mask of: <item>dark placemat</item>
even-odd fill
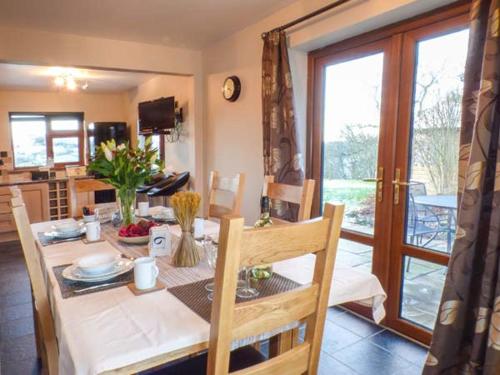
[[[86,282],[74,281],[65,279],[62,275],[63,270],[71,264],[62,265],[53,267],[53,272],[58,282],[61,292],[62,297],[65,299],[67,298],[89,294],[118,287],[125,286],[134,280],[133,269],[114,278],[103,281],[95,282]],[[77,293],[74,291],[88,287],[110,283],[114,283],[116,282],[119,284],[110,285]]]
[[[81,240],[84,235],[84,234],[81,235],[77,237],[65,239],[60,238],[62,239],[57,238],[57,239],[51,236],[47,236],[44,232],[38,232],[38,236],[39,240],[42,245],[42,246],[46,246],[64,242],[69,242]]]
[[[155,223],[173,225],[177,225],[178,223],[179,222],[175,219],[165,219],[167,220],[161,219],[154,219],[152,215],[142,216],[136,215],[136,218],[140,220],[141,219],[145,220],[154,221]]]
[[[212,302],[208,298],[208,293],[205,288],[206,284],[213,281],[213,278],[200,281],[171,288],[167,290],[207,322],[210,323],[211,311]],[[253,298],[243,299],[236,296],[236,303],[242,302],[265,297],[277,294],[298,288],[302,285],[281,275],[274,273],[270,279],[262,280],[252,284],[259,292],[258,296]]]

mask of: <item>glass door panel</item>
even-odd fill
[[[406,244],[446,253],[450,253],[455,232],[457,201],[457,183],[461,104],[463,88],[463,79],[468,40],[468,30],[462,30],[441,36],[417,42],[415,49],[417,56],[414,89],[409,167],[410,184],[406,190],[407,195],[406,224]]]
[[[436,319],[456,229],[459,144],[464,73],[468,46],[468,31],[462,18],[455,18],[442,25],[433,25],[407,33],[403,43],[403,66],[408,66],[408,75],[402,78],[400,102],[406,103],[400,109],[400,118],[397,138],[409,140],[398,143],[393,185],[394,222],[393,241],[396,253],[393,259],[392,272],[395,286],[389,293],[394,305],[391,313],[400,326],[411,334],[432,331]]]
[[[402,301],[400,313],[401,317],[417,324],[429,330],[433,329],[436,319],[446,274],[447,267],[435,263],[422,260],[415,257],[405,256],[403,266],[405,268],[403,276],[403,284],[401,297]]]
[[[325,72],[324,115],[323,142],[322,204],[332,201],[340,201],[345,203],[345,212],[343,228],[352,231],[373,235],[375,226],[376,188],[377,161],[380,126],[380,109],[384,60],[384,53],[376,53],[371,55],[327,66]]]

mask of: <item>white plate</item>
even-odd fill
[[[65,222],[63,223],[58,223],[53,225],[52,228],[54,232],[62,233],[66,234],[67,233],[73,233],[79,231],[83,227],[83,223],[79,222]]]
[[[54,239],[67,239],[79,237],[83,235],[86,231],[85,227],[83,227],[79,230],[74,232],[66,232],[64,233],[56,231],[48,232],[44,233],[45,235]]]
[[[84,273],[79,272],[78,267],[74,265],[69,266],[63,270],[62,275],[65,279],[74,281],[87,282],[96,282],[105,281],[111,279],[129,271],[134,268],[134,263],[129,260],[123,259],[122,261],[118,262],[115,266],[113,270],[106,274],[102,274],[97,276],[93,276],[82,274]]]

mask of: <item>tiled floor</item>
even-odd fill
[[[339,308],[331,308],[328,312],[322,349],[319,375],[383,375],[402,374],[407,375],[420,374],[426,355],[425,349],[381,327],[368,322]],[[0,252],[0,375],[26,375],[39,373],[39,366],[36,358],[30,287],[20,248],[17,244],[1,244]]]

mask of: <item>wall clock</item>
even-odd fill
[[[241,83],[238,77],[236,76],[230,76],[225,79],[223,84],[222,91],[223,97],[227,100],[231,102],[233,102],[237,100],[240,94],[241,90]]]

